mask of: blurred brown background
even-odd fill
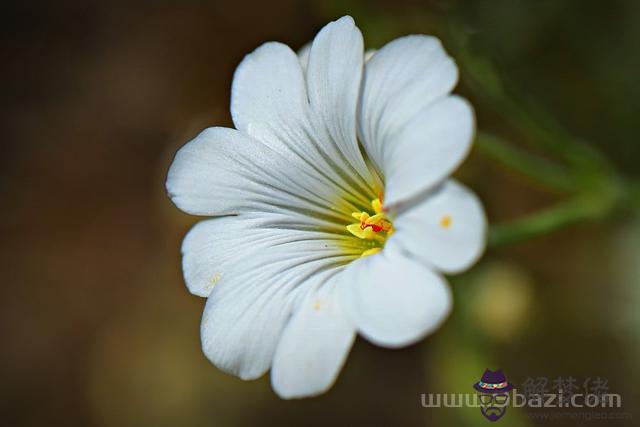
[[[639,139],[640,2],[633,1],[351,1],[147,1],[113,2],[63,0],[44,3],[4,3],[1,7],[2,140],[0,185],[4,201],[0,215],[2,274],[0,297],[0,424],[8,426],[192,426],[365,424],[370,425],[472,425],[486,423],[477,409],[421,409],[420,393],[468,392],[485,368],[502,367],[516,387],[530,377],[574,376],[580,385],[588,378],[606,377],[610,392],[623,394],[623,409],[634,417],[620,421],[591,421],[591,425],[634,425],[638,422],[640,335],[640,221],[630,213],[596,224],[584,224],[541,238],[492,251],[470,272],[454,280],[454,314],[439,332],[409,350],[385,351],[359,340],[333,390],[322,398],[293,402],[280,401],[271,391],[267,377],[249,384],[217,371],[200,352],[198,329],[204,301],[189,294],[181,278],[179,250],[182,237],[196,219],[180,213],[164,194],[164,177],[176,149],[203,128],[215,124],[230,125],[228,106],[232,72],[243,56],[268,39],[282,41],[298,49],[326,22],[344,14],[352,14],[372,48],[401,35],[415,32],[439,35],[447,48],[453,25],[469,37],[475,49],[494,63],[515,94],[537,103],[582,138],[601,149],[626,175],[638,177]],[[460,174],[482,196],[492,222],[513,218],[553,202],[556,197],[506,171],[474,152]],[[480,128],[502,130],[499,115],[475,101]],[[550,421],[531,420],[523,411],[509,410],[503,425],[547,425]],[[583,425],[581,421],[563,420],[555,425]],[[464,83],[457,91],[474,100]],[[487,315],[485,306],[502,307]]]

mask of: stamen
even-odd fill
[[[382,203],[381,198],[377,198],[377,199],[372,200],[371,204],[373,209],[376,214],[382,213],[383,211]]]
[[[363,240],[371,241],[365,248],[361,256],[367,256],[380,251],[388,236],[393,233],[393,226],[384,212],[381,199],[377,198],[371,201],[371,208],[376,213],[372,216],[366,211],[352,213],[352,217],[358,221],[358,223],[349,224],[346,228],[353,235]],[[380,246],[372,246],[377,243]]]

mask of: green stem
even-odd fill
[[[581,192],[576,194],[570,199],[555,206],[532,214],[507,224],[500,224],[490,227],[489,245],[493,247],[516,242],[552,232],[569,225],[579,222],[600,220],[624,208],[634,208],[638,200],[634,193],[638,189],[632,186],[626,185],[614,177],[597,182],[594,186],[585,185]]]
[[[640,210],[640,181],[635,181],[630,183],[628,187],[629,189],[629,196],[631,205],[635,208]]]
[[[565,158],[572,157],[571,149],[566,142],[574,140],[565,131],[546,115],[540,114],[540,110],[532,111],[531,106],[527,106],[507,93],[497,71],[491,62],[482,57],[471,54],[466,45],[468,41],[464,39],[458,59],[464,71],[462,75],[466,85],[479,99],[502,117],[507,120],[510,125],[521,133],[530,137],[532,141],[539,144],[552,152]],[[544,126],[539,125],[544,122]]]
[[[465,84],[479,100],[488,106],[498,114],[515,130],[521,134],[527,136],[527,140],[543,148],[571,166],[577,172],[588,175],[597,171],[612,170],[608,161],[589,145],[571,134],[547,112],[523,97],[518,98],[511,95],[510,91],[506,90],[498,72],[490,61],[483,57],[472,53],[469,47],[469,40],[466,32],[457,27],[453,27],[452,38],[456,47],[456,57],[463,70],[462,76]]]
[[[517,147],[510,144],[501,138],[497,136],[483,132],[479,132],[476,139],[476,146],[480,152],[510,168],[534,180],[547,188],[563,192],[570,192],[576,189],[576,184],[573,178],[566,169],[541,157],[529,153]]]
[[[550,189],[567,193],[570,198],[560,204],[509,223],[492,226],[490,230],[489,245],[494,247],[546,234],[577,222],[604,218],[620,207],[640,209],[640,183],[631,183],[621,178],[615,168],[598,150],[571,134],[546,111],[533,104],[528,97],[514,97],[511,91],[507,90],[493,64],[484,57],[476,54],[469,46],[469,33],[458,25],[453,24],[450,29],[450,40],[456,51],[455,57],[463,70],[461,74],[466,86],[478,100],[493,110],[514,131],[523,136],[526,141],[537,146],[552,156],[553,162],[531,154],[493,135],[480,132],[476,144],[480,152],[508,167],[532,179]]]
[[[490,231],[489,238],[489,246],[496,247],[517,242],[548,233],[578,222],[594,218],[593,208],[587,205],[583,199],[575,198],[548,209],[537,212],[510,223],[493,226]]]

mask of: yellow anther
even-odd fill
[[[366,222],[366,224],[376,224],[376,225],[383,221],[386,218],[384,214],[383,213],[379,213],[377,214],[372,216],[365,220]]]
[[[440,226],[445,229],[450,227],[452,223],[452,218],[448,215],[446,215],[442,217],[440,221]]]
[[[352,242],[348,245],[356,245],[349,249],[359,251],[362,258],[379,252],[382,250],[387,239],[394,231],[392,224],[383,208],[382,196],[375,199],[371,200],[371,207],[366,210],[358,212],[352,212],[351,216],[357,221],[346,226],[347,231],[362,241],[361,243],[356,243]],[[373,216],[369,212],[374,212]]]
[[[383,209],[381,198],[376,198],[371,201],[371,206],[370,211],[353,212],[351,216],[358,222],[347,225],[346,227],[349,232],[360,239],[367,241],[362,243],[362,250],[361,257],[365,257],[377,253],[381,251],[387,239],[394,231],[392,225]],[[372,210],[374,215],[369,215]]]
[[[376,214],[383,213],[382,203],[379,197],[371,201],[371,205],[373,209]]]
[[[364,212],[353,212],[352,215],[353,217],[363,223],[369,219],[369,215],[368,213],[363,211]]]
[[[360,223],[355,224],[351,224],[346,227],[349,232],[355,236],[361,239],[374,239],[375,233],[370,227],[364,228],[361,227]]]

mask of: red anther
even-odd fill
[[[379,232],[383,230],[384,229],[383,226],[375,224],[368,224],[364,222],[362,222],[360,226],[361,229],[364,230],[368,227],[371,227],[374,232]]]

